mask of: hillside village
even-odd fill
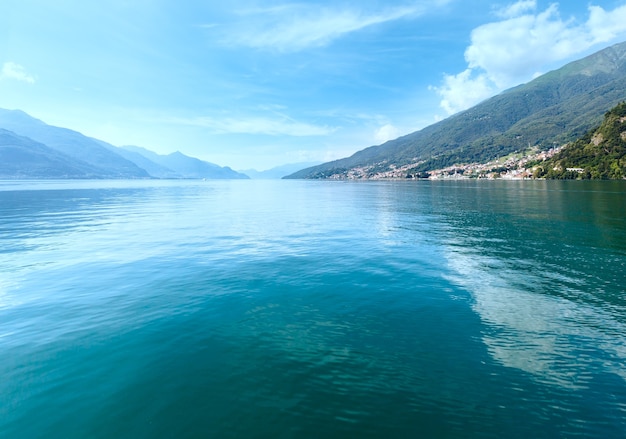
[[[554,156],[563,149],[566,145],[555,147],[545,151],[539,151],[532,149],[526,154],[519,154],[515,153],[509,156],[485,163],[478,163],[463,165],[457,165],[439,170],[435,170],[431,172],[429,178],[433,179],[456,178],[481,178],[494,179],[498,178],[509,179],[525,179],[534,178],[535,170],[541,167],[542,162]]]
[[[452,166],[427,172],[414,173],[410,170],[417,168],[422,162],[417,162],[402,166],[394,167],[390,170],[378,172],[372,172],[374,166],[359,167],[352,169],[345,173],[332,174],[329,179],[342,179],[355,180],[366,179],[373,180],[396,179],[429,179],[433,180],[446,179],[465,179],[469,178],[490,179],[500,178],[505,179],[531,179],[536,169],[540,167],[542,162],[552,157],[562,150],[566,145],[562,145],[545,151],[540,151],[535,147],[521,153],[513,153],[508,156],[484,163],[457,164]]]

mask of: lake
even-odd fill
[[[626,182],[492,181],[357,181],[0,181],[0,437],[13,438],[543,438],[567,437],[622,438],[626,433]]]

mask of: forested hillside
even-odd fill
[[[535,176],[539,177],[565,179],[622,179],[626,177],[626,102],[622,102],[605,114],[604,120],[598,128],[591,130],[578,140],[574,142],[537,168]]]

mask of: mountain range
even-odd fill
[[[243,173],[253,179],[280,179],[286,176],[303,169],[321,164],[321,162],[300,162],[302,163],[297,163],[281,165],[264,171],[258,171],[255,169],[240,170],[239,172]]]
[[[626,99],[626,42],[610,47],[541,76],[525,84],[512,88],[473,107],[411,134],[359,151],[352,156],[301,170],[284,178],[299,178],[316,179],[377,178],[399,168],[405,176],[443,168],[454,164],[481,163],[515,152],[534,147],[544,150],[573,141],[600,124],[605,113],[620,102]]]
[[[244,179],[250,178],[227,167],[223,167],[176,152],[168,155],[160,155],[146,149],[137,147],[117,147],[100,140],[89,137],[70,129],[51,126],[19,110],[0,109],[0,178],[171,178]]]

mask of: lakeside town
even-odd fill
[[[532,179],[535,170],[541,166],[541,162],[550,158],[563,149],[567,145],[562,145],[541,152],[537,147],[533,147],[523,152],[518,152],[484,163],[457,164],[444,168],[430,171],[426,173],[412,173],[411,171],[423,162],[417,162],[401,166],[393,166],[390,170],[372,173],[373,166],[352,168],[345,174],[335,174],[329,178],[334,179],[347,179],[351,180],[366,179],[378,180],[383,179],[416,179],[420,178],[437,180],[442,179],[465,179],[469,178],[488,179],[509,179],[513,180]]]
[[[464,165],[456,165],[443,169],[431,171],[429,178],[434,179],[451,178],[508,179],[532,179],[536,169],[540,167],[542,162],[552,157],[565,147],[564,146],[554,147],[545,151],[539,151],[538,148],[532,148],[525,153],[516,153],[485,163],[475,163]]]

